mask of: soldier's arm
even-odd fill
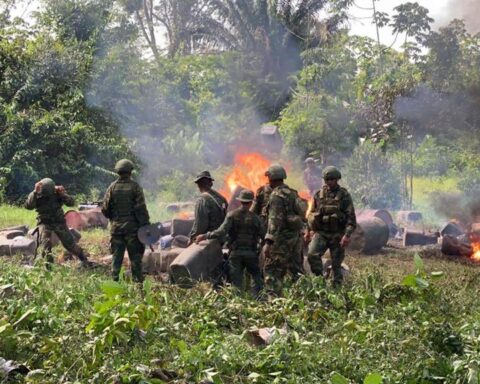
[[[345,198],[345,207],[344,212],[346,216],[346,230],[345,235],[349,236],[353,233],[357,226],[356,219],[355,211],[352,198],[351,197],[349,193]]]
[[[261,209],[263,202],[263,195],[261,189],[258,189],[254,201],[250,210],[256,214],[259,215],[261,214]]]
[[[195,218],[194,223],[192,229],[190,233],[190,239],[193,240],[197,235],[206,233],[208,228],[208,213],[206,205],[205,198],[201,197],[196,201],[195,207]]]
[[[259,232],[259,237],[260,239],[264,239],[267,233],[267,229],[262,221],[259,216],[256,216],[257,227]]]
[[[283,228],[284,224],[286,220],[284,209],[284,204],[282,198],[276,195],[277,194],[272,194],[269,201],[269,210],[268,223],[267,234],[265,237],[266,240],[273,242],[274,239]]]
[[[65,193],[61,193],[63,194],[59,194],[59,195],[61,199],[62,203],[69,207],[73,207],[75,205],[75,201],[74,198],[69,195]]]
[[[103,214],[106,218],[111,219],[112,217],[110,206],[110,202],[112,186],[110,186],[107,190],[103,199],[102,204],[101,210]]]
[[[226,238],[230,231],[233,225],[233,219],[231,215],[227,215],[224,221],[219,228],[213,231],[207,233],[207,239],[218,239],[223,242],[227,239]]]
[[[150,222],[149,214],[146,205],[143,190],[138,184],[135,184],[135,199],[134,204],[135,202],[134,208],[135,216],[140,226],[148,225]]]
[[[37,194],[35,191],[32,191],[28,196],[27,200],[25,202],[25,208],[31,210],[35,209],[36,208]]]

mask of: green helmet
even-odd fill
[[[270,180],[283,180],[287,178],[286,169],[279,165],[271,165],[268,169],[265,174]]]
[[[53,195],[55,192],[55,182],[50,178],[45,178],[40,181],[40,182],[42,185],[41,190],[41,194],[46,196],[47,195]]]
[[[327,166],[323,171],[323,178],[326,179],[341,179],[341,173],[336,167],[332,166]]]
[[[122,159],[118,161],[115,166],[115,172],[118,173],[130,173],[134,169],[134,165],[133,164],[130,160],[126,159]]]
[[[236,200],[247,203],[248,202],[252,202],[254,199],[254,195],[253,191],[244,189],[245,190],[242,190]]]

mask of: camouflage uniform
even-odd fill
[[[269,184],[267,184],[257,189],[254,202],[252,206],[251,211],[255,213],[260,216],[265,227],[269,226],[268,225],[268,204],[271,194],[273,190]],[[296,247],[297,251],[295,253],[296,256],[291,259],[288,265],[288,268],[295,280],[299,275],[304,274],[303,261],[303,239],[299,234],[298,241]],[[292,189],[292,191],[297,192]]]
[[[251,211],[258,215],[262,220],[265,226],[267,226],[268,218],[268,210],[267,208],[272,189],[270,185],[266,184],[257,189],[254,202],[251,208]]]
[[[215,190],[211,189],[207,192],[203,192],[197,200],[195,206],[195,220],[190,235],[190,239],[194,240],[196,236],[215,230],[220,227],[224,220],[226,215],[228,204],[225,198]]]
[[[56,192],[53,180],[49,179],[42,179],[42,183],[53,183],[53,189],[49,194],[43,191],[38,193],[34,191],[30,193],[25,203],[25,207],[30,210],[34,209],[38,212],[37,222],[39,233],[39,244],[42,250],[41,252],[42,256],[47,262],[47,266],[54,261],[52,253],[52,236],[54,232],[66,250],[78,257],[82,264],[88,264],[87,256],[83,249],[76,243],[74,238],[66,224],[62,207],[64,204],[70,207],[74,205],[74,199],[65,193],[61,194]]]
[[[345,188],[338,186],[332,191],[325,185],[322,189],[315,194],[311,213],[308,220],[310,229],[314,231],[314,235],[309,246],[308,259],[313,273],[319,276],[323,276],[323,270],[322,257],[328,248],[331,254],[334,285],[340,285],[342,281],[341,265],[345,256],[345,252],[344,248],[340,246],[340,241],[344,235],[350,236],[354,231],[356,227],[356,218],[353,204],[351,196]]]
[[[255,294],[257,294],[263,289],[263,279],[259,264],[259,242],[265,235],[265,228],[259,216],[243,207],[241,207],[229,213],[220,228],[212,232],[207,232],[207,239],[217,239],[224,240],[228,237],[228,246],[230,250],[229,260],[230,276],[233,285],[239,289],[243,288],[243,278],[245,269],[252,276]]]
[[[142,258],[146,247],[140,242],[137,236],[137,232],[140,227],[149,224],[149,215],[146,206],[143,191],[139,184],[131,179],[131,175],[124,173],[114,182],[108,188],[103,201],[102,212],[110,221],[112,261],[112,275],[114,280],[118,281],[124,255],[126,249],[130,260],[132,276],[135,281],[139,282],[143,281],[142,264]]]
[[[282,281],[288,270],[294,270],[293,263],[298,259],[300,235],[301,227],[302,223],[296,225],[296,229],[289,223],[289,219],[293,217],[299,218],[298,213],[295,207],[297,198],[296,191],[292,190],[287,185],[283,184],[274,189],[270,197],[268,205],[268,227],[267,234],[265,238],[267,242],[272,242],[270,252],[270,257],[265,257],[264,272],[266,289],[271,293],[281,294]]]

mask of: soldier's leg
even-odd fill
[[[240,255],[234,251],[232,251],[229,256],[229,263],[230,279],[233,286],[242,291],[243,287],[244,266],[243,262],[242,255]]]
[[[74,255],[84,264],[88,263],[88,258],[86,252],[76,243],[74,238],[70,231],[66,225],[58,225],[53,228],[55,233],[66,250]]]
[[[54,261],[52,250],[52,236],[53,232],[50,228],[44,225],[40,225],[38,229],[39,231],[39,246],[41,249],[41,257],[45,260],[48,269],[50,269],[51,265]]]
[[[326,251],[328,247],[328,242],[326,238],[319,232],[315,232],[315,233],[309,246],[308,253],[308,260],[312,271],[315,275],[319,276],[323,276],[323,268],[322,257]]]
[[[119,235],[112,235],[111,238],[112,265],[112,277],[114,281],[118,281],[120,272],[122,266],[124,255],[126,247],[126,243],[123,236]]]
[[[292,275],[292,278],[295,282],[300,276],[305,274],[303,266],[303,238],[299,236],[297,239],[293,240],[291,245],[292,259],[291,263],[289,268]]]
[[[247,271],[252,278],[253,282],[253,291],[256,296],[262,289],[264,285],[263,282],[263,278],[259,262],[259,256],[256,254],[252,254],[244,257],[244,264]]]
[[[270,257],[264,259],[264,268],[265,288],[268,294],[280,296],[282,292],[283,280],[287,272],[288,264],[288,259],[286,255],[272,252]]]
[[[130,261],[131,269],[132,276],[134,281],[142,283],[143,279],[142,258],[145,251],[145,246],[139,241],[136,233],[130,234],[125,237],[126,245]]]
[[[343,278],[341,265],[345,257],[345,250],[340,245],[341,236],[335,236],[331,241],[329,245],[331,256],[332,261],[333,283],[334,287],[338,287],[342,284]]]

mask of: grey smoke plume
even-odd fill
[[[444,26],[448,24],[452,19],[461,19],[465,20],[467,29],[471,33],[476,33],[480,32],[480,0],[449,0],[444,12],[441,16],[437,18],[438,24],[440,26]]]

